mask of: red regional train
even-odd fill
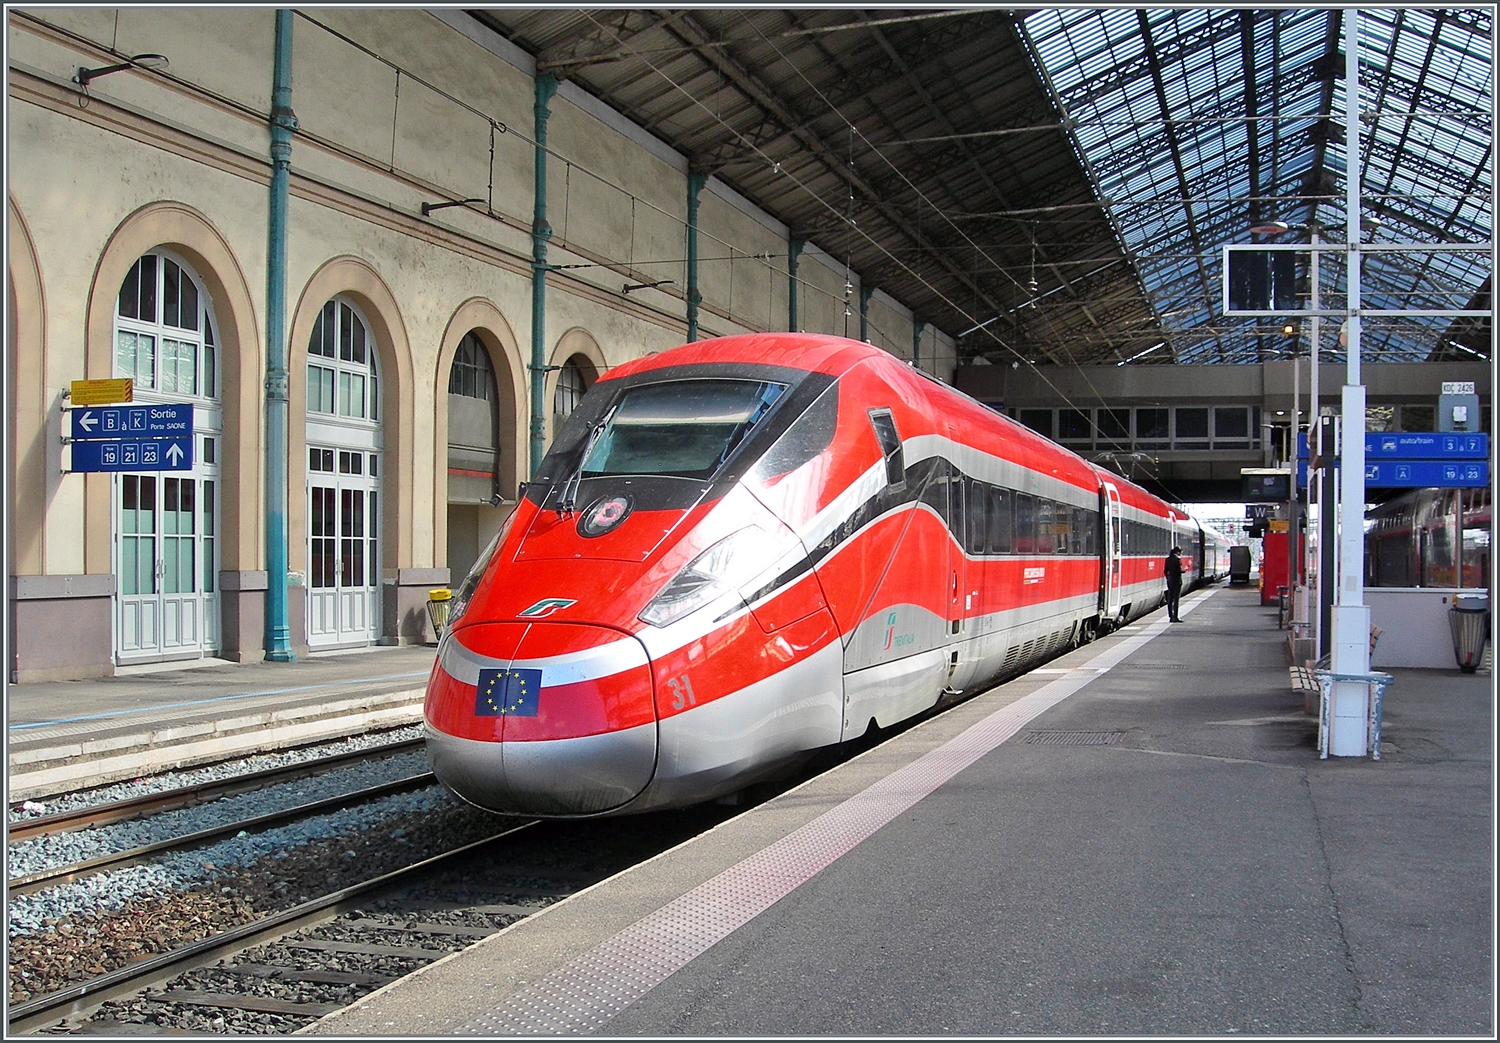
[[[882,729],[1022,670],[1161,605],[1164,558],[1174,543],[1184,550],[1186,588],[1227,570],[1227,542],[1174,507],[867,344],[834,337],[773,333],[705,340],[621,365],[596,383],[564,424],[519,504],[456,593],[425,697],[425,728],[431,769],[456,795],[496,813],[591,817],[689,805],[737,791],[808,753]]]

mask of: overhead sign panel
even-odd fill
[[[1366,432],[1366,457],[1392,458],[1410,460],[1464,459],[1485,460],[1489,455],[1489,437],[1487,433],[1449,432],[1425,433],[1401,432]],[[1299,432],[1299,458],[1308,458],[1307,435]]]
[[[90,406],[129,402],[133,401],[133,380],[129,378],[76,380],[71,382],[69,392],[69,401],[72,406]]]
[[[192,469],[193,436],[189,435],[181,438],[161,439],[126,439],[72,442],[65,446],[64,469],[76,473],[140,471],[184,471]]]
[[[1483,488],[1489,485],[1489,464],[1487,460],[1403,460],[1395,459],[1373,460],[1366,458],[1365,488]],[[1307,461],[1299,461],[1298,478],[1299,486],[1306,487]]]
[[[75,440],[90,440],[180,438],[191,436],[194,408],[190,405],[133,405],[72,409],[65,413],[70,430],[64,433]]]

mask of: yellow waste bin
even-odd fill
[[[427,608],[436,638],[440,639],[447,625],[451,603],[452,591],[447,588],[430,589]]]

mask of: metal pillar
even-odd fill
[[[1369,674],[1370,609],[1363,602],[1364,533],[1365,423],[1366,397],[1360,371],[1360,159],[1358,11],[1350,7],[1343,12],[1346,32],[1346,141],[1347,287],[1349,316],[1347,326],[1347,375],[1342,394],[1342,432],[1340,483],[1340,521],[1336,599],[1333,611],[1332,672],[1346,676]],[[1367,751],[1367,722],[1369,710],[1369,685],[1358,681],[1340,681],[1332,687],[1328,752],[1334,756],[1363,756]]]
[[[912,354],[912,364],[914,368],[920,369],[920,360],[919,356],[921,337],[926,325],[924,322],[918,321],[914,323],[913,331]]]
[[[788,290],[789,294],[788,307],[788,330],[792,332],[799,332],[798,315],[798,297],[797,274],[800,255],[804,246],[804,241],[800,239],[790,239],[788,245]]]
[[[699,310],[702,298],[698,281],[698,227],[700,195],[708,176],[701,173],[689,173],[687,185],[687,269],[686,273],[687,341],[692,342],[698,339]]]
[[[859,305],[859,339],[864,342],[869,342],[868,323],[869,302],[874,291],[874,287],[862,286],[860,290]]]
[[[292,140],[298,125],[291,106],[293,13],[290,9],[276,10],[272,106],[270,125],[272,169],[269,200],[267,278],[267,357],[265,383],[266,413],[266,555],[268,582],[265,600],[264,645],[267,660],[290,663],[296,658],[290,643],[287,600],[288,535],[287,531],[289,404],[285,332],[288,187]]]
[[[547,159],[546,140],[550,101],[558,89],[558,80],[548,73],[535,79],[534,127],[534,192],[531,363],[530,474],[535,477],[545,452],[545,384],[547,371],[545,333],[545,275],[548,270],[547,255],[552,229],[547,220]]]

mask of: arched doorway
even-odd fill
[[[193,464],[190,470],[121,472],[112,477],[112,560],[116,590],[114,654],[119,665],[204,656],[221,647],[220,593],[218,589],[220,514],[220,459],[224,428],[220,392],[221,357],[209,295],[187,261],[169,250],[159,249],[140,256],[125,275],[115,303],[113,375],[133,379],[136,404],[189,404],[193,410]]]
[[[307,499],[307,621],[309,646],[316,648],[343,647],[371,644],[379,639],[381,626],[379,532],[383,440],[380,410],[380,378],[369,324],[353,302],[338,296],[324,304],[314,324],[308,347],[306,395]]]

